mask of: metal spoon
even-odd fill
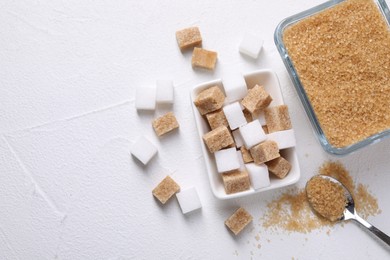
[[[360,217],[356,212],[355,208],[355,204],[352,196],[349,190],[340,182],[336,179],[329,176],[322,175],[318,175],[314,177],[320,177],[328,180],[339,185],[344,189],[344,193],[347,201],[347,203],[344,210],[343,215],[339,220],[341,221],[345,220],[349,220],[351,219],[355,221],[367,229],[373,234],[384,242],[388,245],[390,246],[390,237],[375,227],[365,220]],[[313,207],[312,208],[315,210]]]

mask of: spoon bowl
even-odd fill
[[[353,197],[349,190],[339,181],[332,177],[324,175],[318,175],[313,177],[307,182],[306,187],[306,196],[307,194],[307,186],[310,181],[314,178],[318,178],[319,177],[329,181],[338,185],[343,188],[344,194],[346,200],[346,204],[342,216],[337,220],[341,221],[348,220],[353,220],[358,223],[384,242],[385,243],[390,246],[390,237],[381,231],[359,216],[356,211]],[[314,211],[315,209],[308,198],[309,203]]]

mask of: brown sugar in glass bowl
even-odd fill
[[[346,154],[382,138],[390,133],[390,41],[389,10],[384,0],[339,0],[328,2],[292,17],[286,19],[280,23],[275,33],[275,40],[276,44],[304,107],[325,150],[334,154]]]

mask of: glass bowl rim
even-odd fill
[[[279,23],[275,30],[274,37],[274,41],[279,53],[291,79],[295,88],[302,105],[310,121],[316,135],[321,145],[325,151],[333,155],[340,156],[349,154],[365,146],[379,142],[384,138],[390,136],[390,128],[370,136],[362,140],[348,146],[342,147],[338,147],[332,146],[326,137],[316,116],[313,108],[299,78],[299,76],[289,56],[283,41],[283,33],[286,28],[299,21],[313,15],[332,7],[347,0],[331,0],[299,13],[286,18]],[[376,3],[390,28],[390,11],[385,1],[386,0],[372,0]]]

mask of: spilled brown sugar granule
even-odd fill
[[[369,193],[368,188],[368,187],[362,184],[359,184],[356,191],[355,192],[355,197],[356,197],[355,201],[359,206],[358,208],[357,206],[357,211],[358,211],[361,217],[366,218],[371,215],[381,214],[381,210],[379,209],[377,200],[373,195]],[[361,206],[359,205],[364,205],[363,209]]]
[[[274,231],[279,229],[291,232],[307,233],[311,231],[327,224],[331,222],[321,218],[316,217],[312,211],[306,199],[306,195],[304,190],[293,189],[283,194],[277,199],[271,202],[267,206],[267,211],[261,219],[265,228],[270,228]]]
[[[339,4],[298,22],[285,29],[283,37],[285,45],[321,126],[329,142],[336,147],[344,147],[355,143],[382,131],[390,128],[390,31],[389,26],[373,0],[347,0]]]
[[[260,220],[264,228],[274,230],[272,231],[283,230],[289,232],[307,233],[320,228],[332,226],[334,223],[318,215],[314,214],[306,198],[306,193],[304,189],[290,189],[288,192],[284,193],[278,198],[267,205],[267,210]],[[349,173],[340,162],[326,162],[319,168],[319,174],[321,174],[333,177],[343,183],[352,194],[355,201],[356,209],[362,217],[366,218],[380,213],[377,200],[368,190],[367,186],[360,184],[356,187]]]

